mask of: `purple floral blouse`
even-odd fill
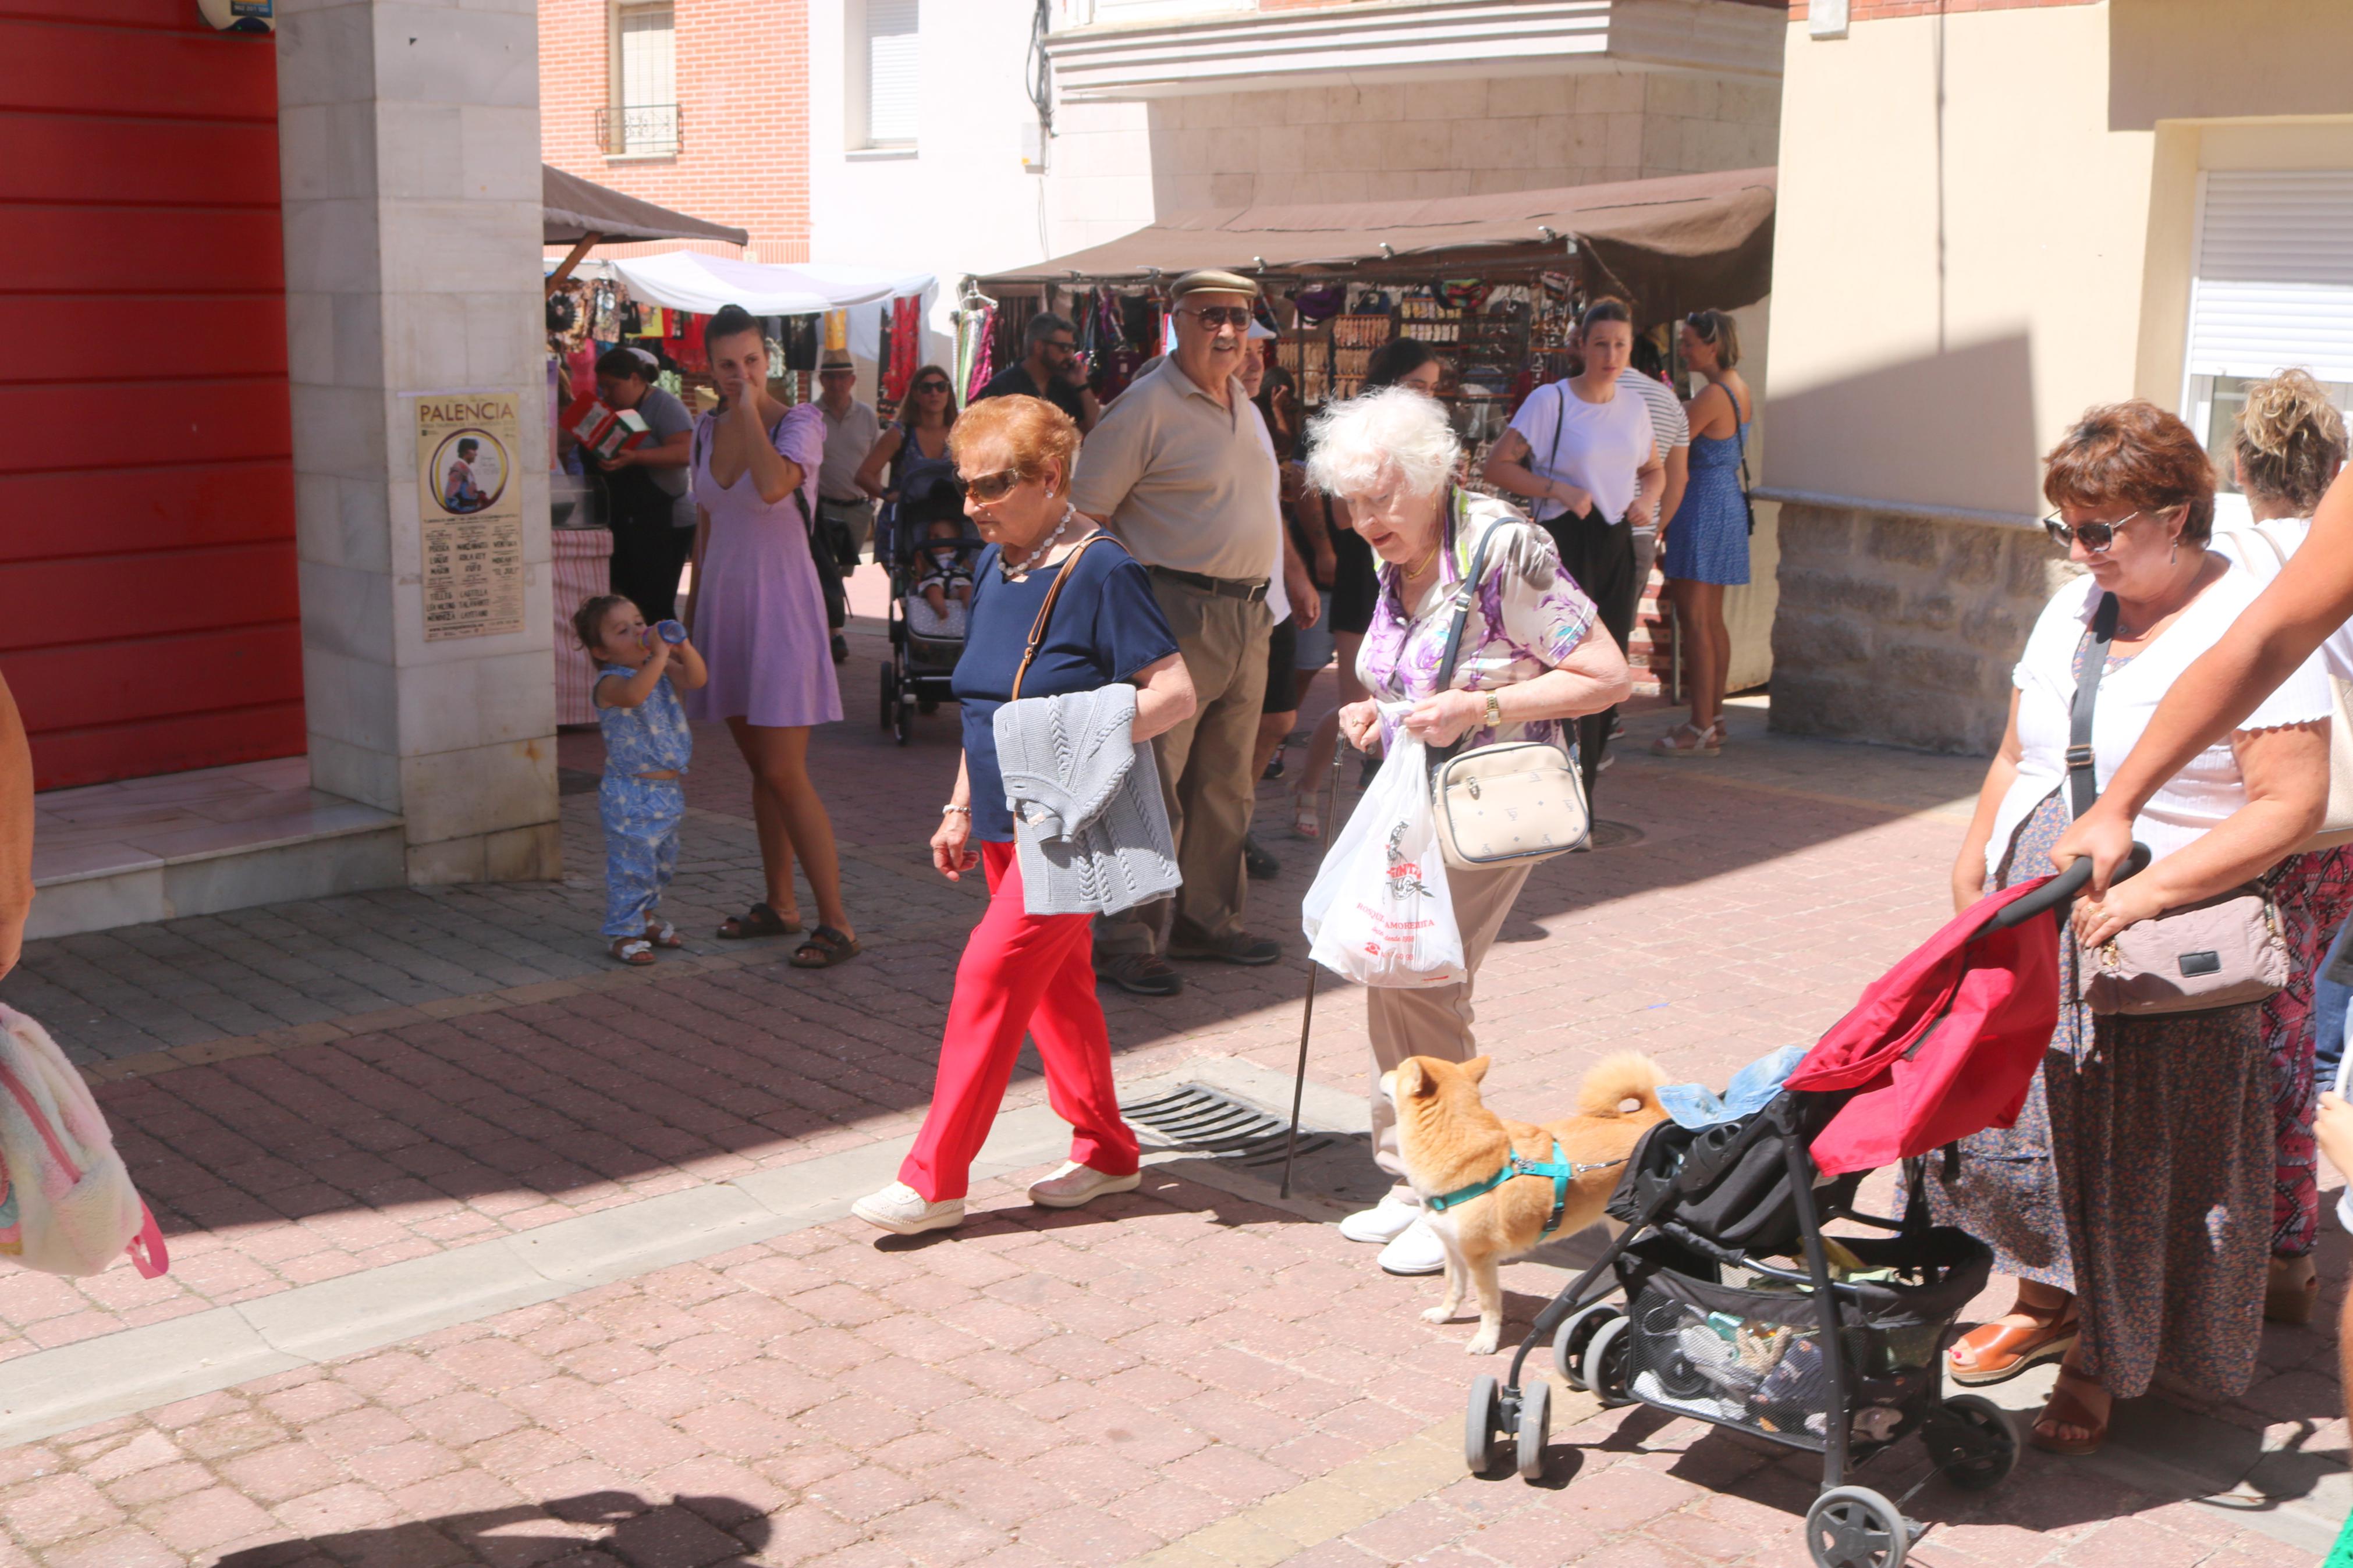
[[[1409,615],[1400,602],[1398,567],[1382,563],[1376,611],[1358,656],[1357,677],[1382,704],[1419,701],[1434,694],[1451,621],[1451,600],[1481,532],[1493,522],[1496,531],[1488,551],[1485,576],[1471,608],[1451,685],[1456,689],[1482,692],[1528,681],[1559,666],[1582,641],[1595,623],[1596,607],[1562,568],[1551,536],[1504,502],[1459,491],[1460,503],[1450,521],[1440,577]],[[1559,721],[1541,720],[1469,731],[1461,742],[1465,749],[1522,739],[1560,744]],[[1383,746],[1392,742],[1393,721],[1384,714]]]

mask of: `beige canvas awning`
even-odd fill
[[[596,184],[543,163],[543,245],[574,246],[586,240],[601,242],[698,238],[718,240],[742,247],[749,244],[748,231],[684,215]]]
[[[1647,315],[1703,305],[1731,310],[1761,299],[1769,289],[1776,171],[1770,167],[1583,186],[1402,201],[1201,209],[1174,214],[1122,238],[1043,263],[991,275],[983,284],[1144,281],[1206,267],[1285,276],[1455,276],[1567,264],[1567,241],[1574,237],[1600,285],[1627,291]]]

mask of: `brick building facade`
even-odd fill
[[[546,163],[592,181],[683,212],[746,228],[751,232],[750,259],[795,263],[809,259],[807,0],[543,0],[539,8],[542,150]],[[599,254],[628,254],[635,247],[610,247]]]

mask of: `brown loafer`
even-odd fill
[[[2027,1325],[1996,1322],[1984,1324],[1960,1338],[1947,1352],[1947,1376],[1962,1386],[1988,1386],[2016,1377],[2040,1363],[2063,1357],[2077,1343],[2079,1323],[2073,1302],[2050,1322]],[[1972,1364],[1962,1366],[1957,1354],[1965,1346],[1970,1353]]]

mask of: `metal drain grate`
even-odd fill
[[[1124,1118],[1137,1129],[1142,1141],[1152,1147],[1201,1151],[1245,1166],[1280,1165],[1283,1158],[1289,1121],[1249,1102],[1195,1082],[1120,1108]],[[1296,1152],[1301,1157],[1335,1145],[1341,1140],[1303,1126]]]
[[[1597,818],[1592,824],[1589,847],[1594,852],[1630,847],[1642,842],[1645,837],[1643,831],[1633,825]]]

